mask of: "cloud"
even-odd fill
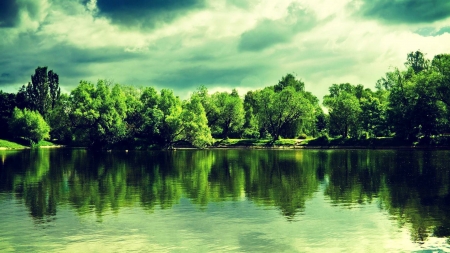
[[[427,23],[445,19],[450,17],[450,1],[446,0],[363,0],[363,5],[361,6],[363,15],[370,18],[378,19],[384,22],[393,24],[400,23]]]
[[[150,1],[144,0],[96,0],[96,4],[99,16],[103,16],[109,18],[111,22],[125,27],[144,28],[153,28],[163,23],[167,23],[172,21],[178,17],[184,15],[191,10],[200,8],[205,6],[204,0],[154,0]]]
[[[438,29],[434,27],[426,27],[420,28],[414,31],[416,33],[422,36],[428,37],[429,36],[437,36],[442,35],[445,33],[446,33],[450,34],[450,26],[446,26]]]
[[[0,27],[9,28],[16,27],[20,25],[35,22],[40,22],[46,15],[45,11],[48,5],[47,0],[2,0],[0,3]]]
[[[275,20],[268,19],[264,19],[257,23],[254,28],[245,32],[241,36],[238,48],[242,51],[260,51],[275,45],[288,42],[300,32],[308,30],[315,26],[316,20],[314,15],[294,5],[293,5],[288,8],[288,15],[283,18]]]
[[[19,11],[19,7],[15,0],[2,0],[4,1],[0,1],[0,27],[13,27],[16,25],[18,18]]]

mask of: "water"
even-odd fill
[[[181,150],[170,152],[129,151],[96,152],[79,149],[0,151],[0,252],[285,252],[450,252],[450,151],[379,150]]]

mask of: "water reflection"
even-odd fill
[[[287,220],[294,220],[307,209],[307,200],[314,198],[316,192],[323,191],[330,204],[344,209],[353,208],[376,202],[382,210],[387,211],[398,223],[400,227],[409,227],[412,241],[423,242],[431,236],[450,238],[450,151],[422,151],[338,150],[330,151],[296,150],[188,150],[172,152],[94,152],[81,150],[34,150],[18,152],[1,151],[2,162],[0,166],[0,192],[14,193],[16,198],[27,206],[31,216],[39,223],[52,222],[60,205],[70,206],[80,215],[95,213],[101,222],[104,212],[119,212],[122,208],[139,206],[151,213],[155,208],[169,209],[186,196],[202,210],[212,202],[247,200],[261,206],[276,207]]]

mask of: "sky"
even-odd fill
[[[216,0],[0,0],[0,91],[17,92],[20,87],[30,81],[30,77],[38,66],[47,66],[59,75],[62,91],[68,93],[84,80],[96,83],[100,78],[126,85],[172,89],[176,95],[186,98],[202,84],[211,92],[237,89],[242,96],[248,91],[276,84],[284,75],[291,73],[304,82],[306,90],[321,98],[328,93],[328,88],[335,83],[361,84],[372,89],[378,80],[395,67],[403,68],[408,52],[420,50],[431,60],[435,54],[450,53],[450,1],[443,0]]]

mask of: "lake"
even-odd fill
[[[428,150],[253,150],[249,149],[97,152],[83,149],[38,149],[18,151],[0,151],[0,252],[279,252],[450,252],[450,151]]]

